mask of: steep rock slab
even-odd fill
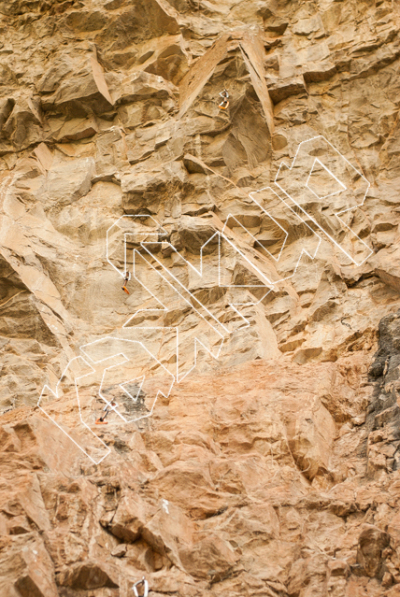
[[[103,70],[93,54],[85,59],[79,66],[78,72],[74,75],[64,80],[60,77],[60,83],[58,88],[54,95],[43,97],[41,104],[44,111],[55,111],[66,115],[70,118],[81,118],[86,116],[92,111],[96,114],[101,114],[110,110],[113,105],[113,101],[110,95]]]
[[[186,550],[190,550],[194,539],[195,525],[184,513],[177,505],[163,499],[162,506],[149,522],[145,526],[143,530],[143,537],[156,552],[169,558],[177,567],[182,568],[181,557],[181,553]]]
[[[116,580],[116,571],[109,566],[99,563],[91,561],[87,561],[73,566],[70,570],[61,571],[57,576],[57,581],[59,585],[71,588],[75,590],[83,589],[86,590],[91,590],[103,588],[108,588],[113,589],[119,586]]]
[[[201,94],[202,89],[212,77],[217,66],[225,60],[229,52],[239,48],[255,91],[261,103],[269,132],[271,138],[274,131],[273,116],[273,108],[265,81],[264,64],[263,60],[264,49],[260,37],[260,33],[239,32],[232,35],[223,34],[203,56],[196,61],[182,80],[179,87],[180,91],[180,106],[179,117],[183,116],[197,97]]]
[[[59,595],[56,585],[54,575],[54,569],[52,561],[45,547],[42,539],[36,534],[30,534],[25,537],[21,535],[12,540],[3,540],[3,553],[0,559],[0,568],[2,571],[1,589],[4,594],[9,595],[27,597],[58,597]]]

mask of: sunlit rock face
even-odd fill
[[[133,597],[133,584],[145,578],[153,597],[398,597],[400,593],[400,242],[399,5],[391,0],[294,1],[132,0],[0,0],[0,595],[7,597]]]

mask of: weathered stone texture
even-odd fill
[[[398,597],[400,593],[400,124],[400,12],[397,0],[288,1],[140,0],[0,0],[0,596],[11,597],[132,597],[132,584],[146,575],[153,597]],[[191,373],[158,400],[152,417],[135,420],[152,409],[149,390],[129,378],[138,395],[133,407],[123,395],[116,358],[123,352],[152,373],[158,369],[134,343],[144,337],[159,365],[176,374],[176,328],[180,334],[178,373]],[[138,273],[147,288],[131,281],[129,297],[121,291],[121,279],[106,258],[122,269],[124,233],[130,260],[137,249]],[[102,385],[131,417],[125,425],[113,413],[104,428],[93,425],[102,407],[98,388]],[[89,367],[79,348],[102,338],[104,343],[93,348],[92,358],[107,359],[108,373]],[[118,218],[130,215],[146,219],[135,227],[111,231],[107,254],[106,235]],[[71,434],[73,442],[36,407],[43,385],[50,387],[43,399],[53,419]],[[100,454],[99,437],[111,451],[97,466],[76,446],[83,443],[90,457]],[[229,109],[218,109],[222,89],[229,90]],[[206,338],[195,359],[194,335]],[[209,332],[207,320],[219,321],[221,333]],[[78,410],[74,380],[81,380]],[[308,195],[301,195],[306,171]],[[151,257],[139,243],[147,241]]]

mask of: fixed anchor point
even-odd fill
[[[148,583],[144,576],[143,576],[142,580],[141,580],[137,582],[133,585],[133,589],[135,597],[144,597],[148,597],[149,588]],[[138,590],[139,585],[143,587],[143,594],[140,596]]]
[[[219,94],[222,98],[222,101],[220,102],[219,107],[222,110],[226,110],[229,106],[229,94],[225,89]]]
[[[109,423],[105,420],[105,419],[111,411],[113,409],[109,409],[109,406],[107,405],[103,408],[104,414],[98,418],[95,422],[96,425],[104,425]],[[111,404],[111,405],[113,408],[118,407],[117,403],[113,401]]]
[[[130,294],[126,286],[128,285],[126,284],[130,281],[131,277],[131,273],[130,272],[126,272],[124,278],[124,284],[122,288],[128,295]]]

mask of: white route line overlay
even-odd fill
[[[44,385],[37,405],[42,412],[85,454],[94,464],[98,464],[112,451],[92,430],[85,422],[82,418],[81,408],[78,389],[76,381],[93,373],[95,373],[95,369],[82,357],[78,356],[71,359],[64,370],[57,384],[54,392],[47,384]],[[79,417],[81,422],[95,438],[99,442],[103,445],[107,452],[98,460],[96,462],[84,449],[81,445],[77,443],[73,437],[54,420],[40,404],[44,393],[46,389],[57,398],[60,398],[59,391],[59,386],[71,364],[78,360],[82,360],[92,371],[89,373],[75,378],[75,389],[79,413]],[[110,408],[111,404],[109,404]]]
[[[369,182],[362,173],[358,170],[322,135],[318,135],[300,143],[293,159],[290,167],[285,162],[281,162],[276,175],[274,182],[285,195],[321,230],[337,248],[339,248],[355,265],[360,266],[373,254],[373,250],[356,234],[350,228],[341,218],[343,214],[361,207],[364,203],[370,186]],[[364,194],[361,203],[339,211],[335,215],[341,224],[348,229],[369,252],[367,256],[360,262],[356,261],[310,214],[290,195],[286,191],[277,181],[283,168],[287,168],[290,172],[294,167],[302,145],[317,139],[323,139],[332,149],[339,156],[343,159],[346,163],[358,176],[364,180],[367,186]],[[335,175],[332,171],[328,168],[317,158],[315,158],[306,182],[305,187],[319,199],[327,198],[348,189]],[[316,194],[309,186],[309,180],[312,174],[317,161],[338,183],[343,189],[322,197]]]
[[[140,345],[157,363],[164,371],[166,375],[172,377],[172,381],[170,385],[168,393],[166,394],[159,390],[156,395],[149,413],[140,416],[133,419],[127,419],[116,409],[119,407],[113,407],[102,392],[104,380],[107,371],[120,366],[123,363],[118,363],[104,368],[99,391],[99,395],[104,401],[125,423],[132,422],[151,416],[158,398],[161,393],[167,399],[175,381],[175,376],[168,371],[165,367],[146,347],[143,342],[110,336],[108,336],[87,344],[79,349],[95,364],[99,364],[110,359],[110,356],[100,360],[95,361],[89,357],[84,349],[97,343],[103,342],[105,340],[115,340],[119,342],[125,342]],[[117,385],[136,403],[137,397],[133,399],[132,395],[122,386],[128,384],[129,380]],[[112,354],[112,357],[123,356],[127,363],[131,360],[122,352]],[[138,395],[146,377],[142,376],[142,379]],[[139,329],[168,329],[166,328],[136,328]]]
[[[89,363],[98,364],[107,361],[111,358],[121,356],[125,359],[125,363],[131,360],[122,352],[115,353],[100,360],[93,360],[86,353],[84,349],[97,343],[107,340],[115,340],[122,342],[134,343],[142,346],[143,348],[172,379],[169,389],[167,394],[159,390],[156,395],[153,403],[149,412],[133,419],[127,420],[112,404],[101,392],[104,379],[107,371],[120,365],[120,363],[104,368],[100,386],[99,395],[110,410],[113,410],[126,424],[150,417],[153,413],[155,405],[160,394],[167,398],[171,391],[175,381],[175,376],[168,371],[162,364],[146,347],[143,342],[131,340],[110,336],[105,337],[80,347],[80,349],[86,357],[86,359],[80,356],[71,359],[65,369],[56,386],[55,392],[46,384],[44,385],[37,405],[40,409],[80,450],[95,464],[99,464],[111,451],[108,447],[83,419],[78,386],[77,381],[96,373],[96,369]],[[59,386],[73,362],[79,360],[92,370],[90,372],[74,378],[74,383],[80,421],[85,428],[93,435],[95,439],[105,447],[107,451],[100,459],[95,460],[73,437],[54,420],[41,405],[41,402],[46,389],[56,398],[60,398],[59,390]],[[126,394],[127,392],[122,386],[130,381],[118,385]],[[147,330],[151,328],[135,328]],[[134,402],[136,400],[128,393]],[[153,328],[156,329],[168,329],[166,328]]]
[[[109,251],[110,231],[122,221],[131,218],[144,219],[153,223],[154,233],[147,227],[145,238],[137,243],[157,264],[162,270],[156,270],[152,264],[146,259],[147,264],[208,324],[221,339],[220,345],[215,353],[207,348],[201,340],[194,338],[194,364],[183,376],[179,376],[179,328],[157,327],[135,327],[135,330],[162,330],[173,329],[176,333],[176,375],[171,374],[147,348],[143,342],[108,336],[80,347],[86,359],[80,356],[71,359],[59,380],[54,391],[45,383],[38,401],[38,408],[95,464],[100,464],[112,451],[83,419],[77,381],[96,372],[88,360],[97,365],[113,357],[123,356],[127,363],[130,359],[122,352],[111,355],[97,361],[92,360],[83,349],[105,340],[114,340],[139,344],[149,355],[172,379],[167,395],[158,390],[149,412],[129,421],[118,411],[118,406],[114,407],[102,393],[104,378],[107,371],[122,364],[120,363],[104,368],[99,391],[99,395],[106,405],[117,414],[124,423],[137,421],[151,416],[160,393],[167,399],[175,382],[179,383],[196,367],[198,346],[202,346],[214,359],[218,360],[226,334],[230,335],[229,331],[155,256],[151,251],[151,245],[159,242],[159,233],[167,234],[166,230],[151,216],[145,214],[133,216],[126,215],[119,218],[106,232],[106,260],[122,278],[127,271],[127,244],[134,233],[130,231],[124,233],[124,272],[115,266],[110,257]],[[371,183],[321,134],[300,143],[290,167],[283,162],[279,166],[274,183],[329,239],[336,246],[356,265],[360,265],[365,262],[373,252],[351,228],[339,217],[348,211],[358,209],[364,202]],[[210,241],[218,237],[218,286],[229,288],[246,288],[265,287],[270,289],[258,301],[245,303],[229,303],[230,307],[241,317],[248,327],[250,323],[239,311],[235,305],[244,306],[258,304],[275,285],[294,276],[304,254],[314,261],[321,244],[321,238],[300,216],[296,211],[269,186],[252,193],[249,196],[262,213],[270,217],[286,236],[277,257],[271,254],[233,215],[229,214],[222,231],[216,233],[201,247],[199,269],[183,257],[171,243],[165,243],[195,272],[203,278],[203,250]],[[316,139],[322,139],[368,184],[361,203],[343,210],[335,214],[342,224],[351,231],[370,252],[366,258],[359,264],[324,230],[322,226],[291,197],[277,181],[283,167],[290,171],[294,166],[302,145]],[[272,191],[292,214],[304,224],[319,239],[315,250],[312,254],[305,249],[301,250],[293,273],[273,282],[245,255],[225,233],[229,221],[234,220],[253,240],[255,245],[266,251],[275,262],[279,262],[289,234],[271,214],[257,202],[254,195],[268,189]],[[81,423],[105,449],[105,454],[96,460],[81,447],[71,435],[52,418],[41,405],[43,394],[47,389],[57,400],[59,396],[59,386],[71,365],[75,360],[82,360],[85,365],[90,368],[92,372],[73,378]],[[255,285],[224,285],[221,281],[221,240],[225,241],[238,252],[251,268],[255,269],[265,284]],[[319,199],[325,199],[348,189],[319,159],[315,158],[304,186]],[[339,190],[321,197],[309,187],[309,182],[316,163],[323,167],[339,184]],[[121,327],[126,328],[139,313],[168,312],[167,308],[142,281],[135,277],[135,255],[145,258],[136,249],[132,249],[134,277],[160,305],[161,309],[138,309]],[[117,384],[135,403],[139,395],[146,376]],[[135,398],[123,387],[129,383],[140,379],[138,394]],[[196,303],[207,313],[208,317],[215,322],[217,329],[199,312]],[[189,300],[167,279],[167,274],[185,294],[189,295]],[[225,334],[221,333],[221,326]]]
[[[259,204],[255,198],[255,195],[269,189],[285,206],[291,213],[294,216],[312,232],[310,233],[318,238],[318,242],[314,252],[314,254],[312,254],[303,248],[300,253],[293,273],[285,277],[284,277],[269,283],[275,284],[289,279],[295,275],[299,266],[303,255],[307,255],[310,259],[314,260],[318,251],[322,240],[320,236],[312,230],[310,226],[300,218],[298,214],[270,187],[264,187],[258,191],[250,193],[249,195],[252,200],[264,214],[271,218],[274,222],[283,232],[285,236],[285,239],[279,252],[278,258],[276,257],[253,236],[246,229],[236,218],[230,214],[228,215],[227,222],[233,219],[238,225],[240,227],[247,231],[264,252],[265,250],[275,262],[279,262],[286,244],[289,234],[269,212]],[[228,225],[226,222],[224,228]]]

